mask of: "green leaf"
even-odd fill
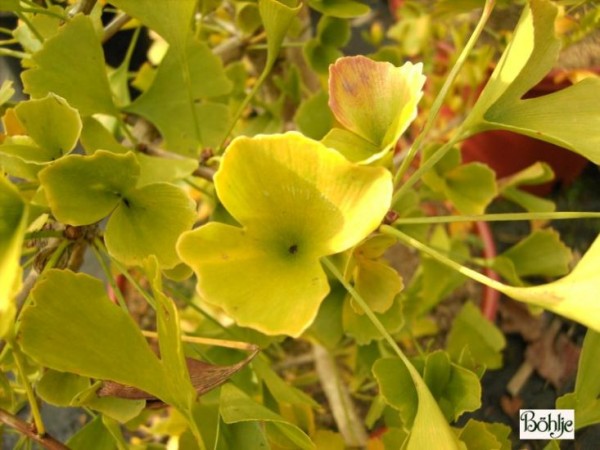
[[[166,400],[170,397],[165,381],[166,376],[159,360],[150,348],[132,318],[109,300],[101,281],[85,274],[76,274],[67,270],[50,269],[42,274],[31,292],[31,299],[21,313],[18,329],[17,339],[23,351],[39,363],[55,370],[103,380],[111,380],[127,385],[134,386]]]
[[[128,265],[140,265],[144,259],[151,255],[155,255],[161,267],[172,268],[180,262],[175,249],[175,243],[183,232],[191,229],[196,216],[194,203],[182,189],[166,183],[155,183],[123,193],[116,208],[107,223],[105,237],[106,245],[110,254],[120,261]]]
[[[174,159],[157,157],[141,154],[135,154],[140,166],[140,176],[137,182],[137,187],[141,187],[149,184],[158,183],[170,183],[184,179],[191,175],[198,168],[198,163],[195,159],[189,158]]]
[[[597,129],[600,125],[600,104],[597,99],[600,88],[600,80],[593,78],[583,80],[575,85],[552,94],[540,97],[522,100],[522,96],[544,77],[552,67],[558,55],[560,44],[554,33],[554,24],[557,13],[557,7],[547,0],[532,0],[524,10],[512,41],[507,48],[473,110],[463,125],[468,135],[490,129],[504,129],[547,141],[576,152],[596,163],[600,163],[600,137],[589,131]]]
[[[463,307],[454,320],[452,328],[448,336],[446,348],[454,361],[459,361],[465,349],[468,349],[477,363],[491,369],[497,369],[502,367],[502,351],[506,345],[506,341],[501,331],[492,323],[484,318],[480,310],[471,302],[467,302]]]
[[[525,191],[520,189],[521,186],[529,186],[542,184],[550,181],[554,179],[554,174],[551,167],[547,164],[542,162],[538,162],[509,177],[499,180],[498,187],[501,195],[506,198],[516,203],[525,209],[530,212],[553,212],[556,208],[555,204],[550,200],[538,197]]]
[[[503,258],[507,258],[512,262],[519,277],[525,277],[535,275],[552,277],[566,275],[569,271],[569,265],[572,260],[573,256],[570,249],[561,241],[558,232],[552,229],[537,230],[499,256]]]
[[[259,0],[258,3],[260,15],[261,16],[265,32],[267,36],[267,63],[266,61],[264,72],[268,72],[275,62],[278,56],[280,48],[292,22],[292,21],[299,12],[302,6],[294,0],[290,0],[291,6],[278,0]]]
[[[28,136],[7,136],[0,148],[0,164],[5,173],[18,178],[23,178],[27,180],[37,180],[38,172],[48,165],[46,160],[48,155]]]
[[[385,313],[392,305],[396,296],[403,289],[403,282],[397,271],[384,262],[361,258],[358,259],[354,277],[354,284],[357,291],[373,311],[379,313]],[[361,308],[355,308],[356,311]]]
[[[470,215],[483,214],[486,208],[497,195],[497,190],[494,172],[488,166],[478,163],[470,163],[461,166],[447,173],[445,178],[446,186],[446,193],[449,199],[460,213]]]
[[[384,358],[377,361],[373,367],[373,373],[378,383],[381,393],[390,406],[398,409],[406,427],[410,428],[408,439],[403,448],[410,450],[433,449],[440,448],[449,449],[460,449],[460,445],[453,431],[452,431],[427,386],[417,371],[408,361],[404,361],[398,358]]]
[[[258,450],[271,448],[267,439],[264,428],[257,422],[238,422],[240,423],[222,424],[219,427],[219,437],[215,450],[232,450],[245,448]]]
[[[600,279],[597,275],[597,268],[600,263],[600,238],[596,238],[593,244],[570,274],[558,280],[551,283],[530,287],[514,287],[500,284],[495,288],[515,299],[547,309],[558,314],[576,321],[596,331],[600,331],[600,304],[594,301],[596,293],[600,288]]]
[[[333,126],[334,122],[333,116],[328,106],[328,97],[325,92],[320,91],[304,101],[300,106],[295,114],[294,119],[299,129],[304,135],[317,140],[323,138]]]
[[[308,5],[313,9],[325,15],[341,18],[353,18],[367,14],[370,10],[369,6],[360,2],[352,0],[309,0]]]
[[[167,377],[166,379],[173,403],[181,411],[187,413],[188,420],[193,424],[194,422],[192,409],[196,399],[196,392],[191,382],[185,358],[181,337],[181,333],[178,310],[171,299],[162,292],[161,276],[156,258],[152,257],[146,261],[146,271],[156,303],[157,325],[160,355]]]
[[[2,106],[12,98],[15,92],[14,88],[13,87],[13,82],[10,80],[3,80],[2,84],[0,86],[0,106]]]
[[[378,147],[367,140],[350,131],[339,128],[333,128],[325,135],[321,141],[327,147],[332,148],[338,151],[347,159],[352,162],[358,162],[367,160],[374,154],[378,153]]]
[[[443,156],[434,169],[424,174],[423,180],[433,191],[443,195],[454,204],[455,208],[462,214],[472,215],[483,214],[486,208],[497,195],[497,190],[495,174],[489,167],[480,163],[472,163],[461,165],[461,156],[459,148],[453,148]],[[431,146],[425,150],[425,160],[440,147]]]
[[[574,392],[565,395],[557,399],[556,404],[557,409],[575,409],[575,426],[576,430],[595,424],[600,423],[600,379],[597,375],[597,366],[600,355],[600,333],[588,330],[585,337],[582,350],[579,361]]]
[[[90,384],[90,379],[76,374],[56,371],[48,368],[44,373],[42,377],[36,386],[36,392],[42,400],[50,404],[58,406],[68,406],[72,405],[72,400],[81,392],[89,388]]]
[[[383,338],[380,331],[376,328],[367,316],[356,312],[349,299],[347,299],[343,307],[342,317],[343,327],[347,334],[355,339],[358,345],[365,345],[375,340],[382,340]],[[391,307],[381,314],[375,313],[376,316],[385,327],[388,332],[392,334],[398,332],[404,324],[404,316],[401,302],[397,300],[392,303]]]
[[[306,42],[303,49],[305,57],[313,70],[319,74],[326,75],[328,72],[330,65],[343,56],[343,53],[335,46],[324,44],[317,39],[311,39]]]
[[[115,450],[116,446],[115,441],[111,434],[104,425],[101,416],[97,416],[82,428],[68,440],[66,444],[70,450],[87,450],[91,448],[98,450]]]
[[[274,370],[270,368],[266,360],[262,358],[257,358],[253,361],[252,365],[256,373],[265,384],[270,392],[278,403],[292,405],[297,405],[308,406],[312,408],[319,408],[319,404],[311,397],[283,380]]]
[[[102,413],[104,417],[113,419],[121,423],[125,423],[139,416],[146,406],[145,400],[140,400],[124,399],[112,397],[98,397],[94,395],[85,399],[85,401],[80,401],[76,398],[74,402],[74,406],[86,407]]]
[[[349,41],[351,37],[351,31],[349,21],[347,20],[329,16],[323,16],[319,21],[317,28],[317,35],[320,42],[326,45],[337,47],[344,47]]]
[[[117,154],[103,150],[99,150],[90,156],[70,155],[62,158],[39,173],[39,178],[53,213],[57,219],[64,223],[75,225],[87,225],[98,221],[110,214],[117,206],[127,192],[134,187],[139,175],[139,165],[133,153]]]
[[[20,11],[21,9],[20,0],[2,0],[2,2],[0,5],[0,11],[13,12]]]
[[[44,153],[44,160],[50,161],[70,152],[75,148],[82,128],[82,123],[77,110],[73,109],[64,99],[53,94],[49,94],[42,99],[25,101],[20,103],[14,108],[19,120],[26,130],[28,135],[32,138]]]
[[[405,364],[400,360],[396,358],[383,358],[376,361],[372,370],[379,387],[379,393],[383,398],[387,404],[399,411],[401,420],[408,428],[412,427],[418,410],[418,396],[410,373]]]
[[[476,374],[458,365],[451,362],[447,352],[439,350],[427,355],[423,374],[424,380],[448,421],[452,422],[456,420],[465,412],[477,410],[481,405],[481,385]]]
[[[308,331],[310,335],[315,337],[323,346],[330,350],[336,347],[342,338],[344,334],[342,322],[342,311],[345,298],[347,294],[344,288],[339,286],[333,286],[330,292],[321,304],[317,315],[314,321]]]
[[[104,56],[99,37],[94,29],[92,21],[88,16],[78,15],[61,27],[57,35],[47,40],[41,50],[31,57],[33,67],[23,72],[22,77],[25,92],[29,93],[34,99],[44,97],[51,92],[64,98],[71,105],[77,109],[82,116],[87,116],[97,113],[103,113],[115,116],[119,113],[113,102],[105,67],[104,62]]]
[[[217,130],[228,125],[228,111],[224,106],[206,102],[206,99],[224,95],[231,91],[232,85],[226,76],[220,61],[211,51],[206,44],[190,39],[182,49],[182,55],[174,49],[169,50],[162,61],[150,88],[128,107],[127,111],[142,116],[156,125],[165,140],[164,146],[167,150],[181,154],[196,157],[202,146],[214,145],[220,135],[215,136],[215,125]],[[186,72],[187,65],[191,69]],[[166,97],[169,101],[165,102]]]
[[[0,175],[0,338],[5,337],[12,326],[16,308],[13,300],[20,285],[20,276],[21,272],[20,265],[21,249],[27,225],[27,206],[17,190],[4,176]]]
[[[111,3],[131,16],[139,19],[142,23],[158,33],[169,43],[178,49],[177,51],[185,46],[191,33],[192,18],[197,2],[196,0],[165,0],[158,2],[154,0],[111,0]]]
[[[252,421],[260,421],[269,423],[273,425],[277,431],[287,438],[288,444],[294,446],[291,448],[314,449],[314,445],[306,434],[296,426],[286,421],[280,416],[262,405],[255,402],[242,391],[231,384],[226,384],[221,388],[220,409],[220,413],[224,422],[228,424]]]
[[[352,165],[336,152],[297,133],[252,138],[240,137],[234,140],[223,156],[219,170],[215,176],[215,187],[222,204],[243,228],[217,223],[210,223],[181,237],[177,246],[181,259],[193,268],[199,279],[197,290],[206,302],[220,306],[242,326],[249,326],[269,335],[280,334],[299,335],[310,325],[329,290],[327,279],[319,261],[320,257],[342,251],[356,244],[378,226],[389,206],[391,191],[390,173],[383,169]]]
[[[347,129],[357,134],[378,147],[379,152],[366,161],[377,159],[384,155],[394,146],[401,135],[416,117],[418,103],[421,97],[425,78],[422,74],[422,64],[405,63],[401,68],[386,62],[376,62],[362,56],[343,57],[330,67],[329,90],[329,104],[336,119]]]
[[[130,149],[120,144],[111,132],[97,120],[91,117],[85,117],[82,121],[83,126],[80,138],[80,141],[87,154],[93,154],[98,149],[110,151],[114,153],[127,153]]]
[[[466,444],[467,448],[473,450],[510,450],[512,447],[510,436],[511,428],[503,424],[482,422],[472,419],[470,419],[464,427],[460,430],[459,439]]]

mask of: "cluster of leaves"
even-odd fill
[[[441,333],[430,313],[470,278],[539,309],[548,310],[589,327],[574,392],[558,399],[557,406],[575,408],[577,428],[597,423],[600,388],[593,375],[600,321],[597,301],[600,239],[570,272],[571,252],[551,228],[538,229],[499,256],[482,262],[466,242],[468,230],[449,223],[509,218],[483,213],[499,194],[528,211],[521,219],[565,218],[546,201],[520,189],[552,178],[551,170],[541,162],[501,181],[486,164],[461,162],[460,141],[487,130],[506,130],[550,141],[600,164],[598,78],[588,78],[556,94],[525,100],[522,96],[551,69],[560,47],[553,30],[558,8],[548,0],[528,1],[513,37],[472,109],[451,107],[466,84],[474,91],[486,71],[491,51],[472,48],[495,2],[439,2],[439,17],[484,5],[483,15],[469,42],[457,31],[454,44],[466,47],[438,78],[423,75],[433,68],[430,42],[439,36],[424,8],[411,11],[388,34],[401,43],[381,45],[372,56],[342,56],[352,34],[352,19],[368,12],[368,6],[352,0],[276,1],[119,0],[78,2],[11,0],[0,5],[0,11],[20,19],[0,52],[21,59],[24,100],[17,100],[10,81],[0,87],[3,131],[0,137],[0,409],[2,422],[15,425],[17,412],[28,402],[37,431],[26,429],[22,442],[32,437],[48,448],[64,448],[45,434],[38,402],[84,408],[91,420],[67,441],[68,448],[342,448],[346,446],[382,448],[504,449],[510,447],[509,427],[472,420],[458,427],[457,419],[481,406],[481,376],[502,366],[503,334],[468,300],[453,319],[444,347],[422,350],[417,339]],[[121,65],[108,67],[102,47],[120,26],[132,37]],[[411,278],[385,259],[402,245],[417,249],[421,261]],[[315,392],[316,372],[336,424],[322,420],[323,407],[298,387]],[[131,55],[150,29],[148,60],[132,72]],[[443,105],[461,119],[458,127],[442,122],[437,138],[430,131]],[[133,307],[135,297],[152,311],[156,323],[145,327]],[[506,282],[496,281],[468,267],[472,263],[495,269]],[[94,259],[105,281],[81,268],[87,255]],[[381,30],[375,26],[362,35],[371,44],[381,44]],[[306,35],[311,11],[320,13],[314,36]],[[307,346],[311,370],[293,362]],[[428,216],[432,203],[449,214]],[[560,279],[532,287],[531,278]],[[469,69],[472,76],[456,80],[459,69]],[[419,54],[425,64],[403,61]],[[384,428],[369,439],[365,429]],[[170,406],[157,412],[147,406]],[[347,378],[339,363],[351,370]]]

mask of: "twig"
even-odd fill
[[[82,13],[86,15],[90,14],[96,4],[97,0],[80,0],[69,12],[69,16],[72,17],[79,13]]]
[[[48,434],[41,436],[37,434],[34,426],[22,420],[2,409],[0,409],[0,422],[16,430],[22,434],[25,435],[45,448],[49,450],[69,450],[69,447],[68,447]]]
[[[106,25],[102,38],[102,43],[106,42],[116,34],[131,18],[127,13],[121,13],[114,18],[111,22]]]
[[[329,404],[337,426],[344,440],[346,447],[351,447],[366,448],[368,437],[362,422],[358,416],[347,388],[340,378],[335,361],[325,348],[317,344],[313,344],[313,351],[315,362],[315,367],[318,374],[324,392]]]

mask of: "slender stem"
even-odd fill
[[[439,162],[454,145],[459,139],[458,135],[455,135],[451,140],[443,145],[432,155],[425,161],[420,166],[409,178],[409,179],[404,182],[394,194],[392,200],[392,204],[395,204],[402,196],[409,189],[419,180],[422,178],[423,174],[427,173],[433,166]]]
[[[454,261],[439,252],[402,232],[388,225],[382,225],[379,230],[385,234],[395,237],[405,244],[414,248],[424,253],[445,265],[468,277],[485,285],[503,292],[507,290],[507,286],[500,282],[492,279],[480,273]]]
[[[229,128],[222,141],[216,153],[219,154],[223,151],[226,142],[243,113],[246,108],[252,99],[258,91],[270,72],[271,67],[267,65],[254,85],[251,90],[248,94],[244,99],[242,103],[236,112],[230,124]]]
[[[128,128],[126,123],[120,115],[116,115],[118,116],[115,116],[120,127],[127,139],[134,145],[138,145],[138,141],[136,138]]]
[[[191,187],[197,191],[203,194],[208,197],[212,197],[213,195],[208,189],[204,188],[193,181],[194,180],[187,179],[182,180]]]
[[[512,213],[492,214],[453,216],[419,217],[400,218],[394,221],[394,225],[410,225],[439,224],[465,222],[475,222],[479,221],[486,222],[513,221],[544,220],[558,220],[581,219],[600,219],[600,213],[596,212],[540,212],[538,213]]]
[[[414,158],[421,149],[424,140],[427,136],[432,127],[455,80],[467,59],[485,26],[493,10],[495,4],[495,0],[487,0],[483,9],[482,14],[472,34],[446,79],[432,106],[426,122],[421,132],[409,150],[408,154],[404,159],[395,176],[395,186],[399,186],[405,174]],[[421,177],[414,175],[410,178],[414,180],[411,185]]]
[[[43,273],[48,270],[55,267],[62,256],[67,247],[71,245],[72,242],[68,240],[62,240],[51,256],[48,260],[42,272]]]
[[[184,342],[203,345],[208,345],[250,351],[254,351],[258,348],[256,345],[243,342],[201,337],[193,336],[181,335],[181,340]],[[157,332],[142,330],[142,334],[146,337],[153,339],[159,339],[159,336]]]
[[[6,56],[13,57],[19,59],[26,59],[30,57],[31,56],[27,53],[10,49],[4,48],[0,48],[0,56]]]
[[[332,261],[327,256],[321,259],[324,265],[339,282],[343,285],[346,290],[360,306],[369,319],[389,344],[394,351],[406,364],[410,364],[410,363],[398,345],[385,328],[385,327],[373,312],[359,293],[354,288],[343,276]]]
[[[110,258],[112,264],[116,267],[119,272],[125,276],[125,277],[143,297],[153,309],[156,309],[156,304],[154,300],[149,293],[144,290],[134,277],[132,277],[128,270],[119,262],[109,254],[106,248],[100,240],[101,239],[96,238],[93,244]]]
[[[44,8],[41,8],[37,7],[38,8],[22,8],[20,11],[22,12],[36,14],[40,14],[55,18],[63,21],[67,18],[65,16],[48,9]]]
[[[100,252],[97,247],[98,246],[93,245],[92,248],[93,252],[103,271],[116,297],[120,307],[127,313],[129,313],[126,302],[119,287],[118,287],[110,270],[105,260]]]
[[[20,20],[22,20],[26,25],[39,41],[41,45],[42,44],[44,43],[44,38],[43,36],[37,29],[29,19],[26,15],[21,12],[16,13]]]
[[[112,21],[108,23],[104,29],[104,32],[102,38],[102,43],[106,42],[118,32],[131,18],[130,16],[124,13],[120,13],[119,15],[115,17]]]
[[[32,231],[25,234],[25,240],[39,239],[48,238],[60,238],[64,237],[64,230],[43,229],[43,230]]]
[[[82,13],[86,15],[90,14],[94,7],[97,1],[98,0],[80,0],[77,4],[69,13],[71,17],[77,14],[78,13]]]
[[[25,372],[23,359],[19,349],[17,348],[16,343],[12,342],[11,345],[13,349],[13,356],[18,372],[23,384],[30,407],[36,429],[37,436],[44,436],[46,433],[44,424],[41,415],[38,403],[30,383]]]

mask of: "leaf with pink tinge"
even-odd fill
[[[422,89],[426,78],[422,73],[422,64],[413,64],[407,61],[402,67],[396,67],[389,63],[373,61],[363,56],[343,57],[330,67],[329,91],[330,99],[329,104],[336,118],[342,126],[377,146],[380,151],[368,160],[377,160],[393,147],[398,139],[416,117],[417,113],[417,105],[422,96]]]

